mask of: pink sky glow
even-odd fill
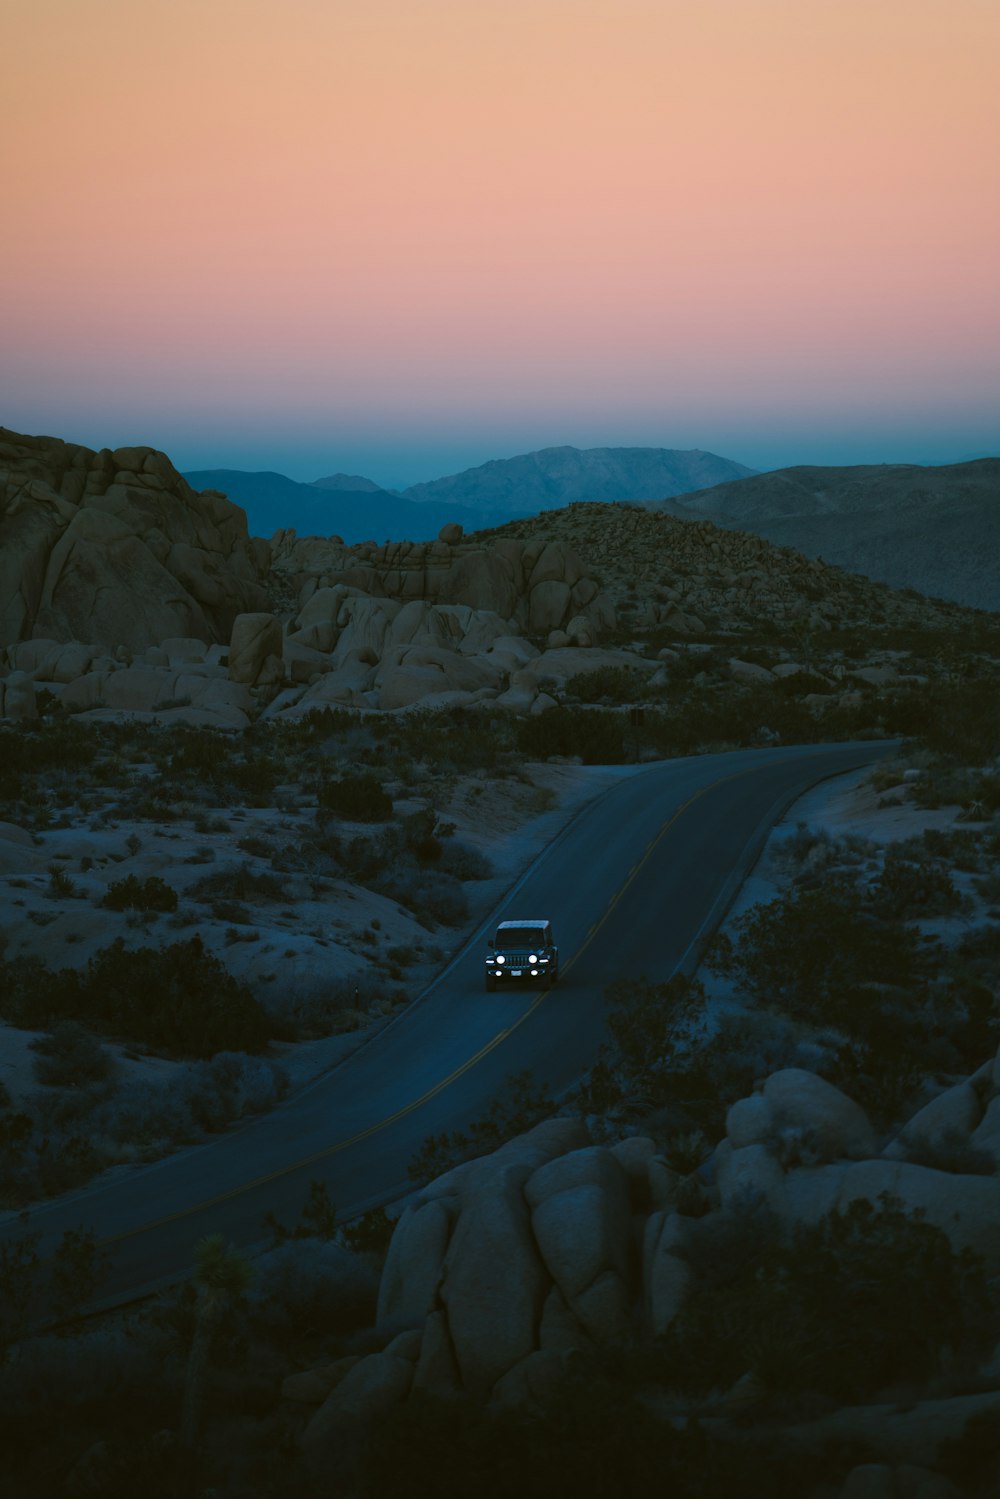
[[[1000,450],[1000,92],[1000,6],[985,0],[387,0],[7,0],[2,21],[4,205],[0,422],[90,443],[151,442],[184,466],[279,467],[299,478],[359,466],[389,484],[549,443],[704,446],[752,464],[953,459]]]

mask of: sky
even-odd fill
[[[763,469],[798,462],[953,461],[1000,452],[1000,2],[993,0],[131,0],[2,0],[0,7],[0,149],[4,181],[0,292],[0,423],[100,447],[141,442],[167,451],[180,468],[276,469],[300,480],[345,470],[398,486],[549,444],[700,447]]]

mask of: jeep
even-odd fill
[[[497,929],[495,939],[489,942],[485,963],[485,987],[488,992],[495,990],[498,981],[530,983],[533,979],[555,982],[558,976],[558,950],[554,943],[550,921],[543,919],[501,921]]]

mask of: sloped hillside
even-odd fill
[[[25,436],[0,428],[0,645],[39,637],[82,641],[111,648],[143,649],[170,637],[191,636],[207,641],[227,641],[236,614],[265,604],[262,586],[268,555],[267,543],[250,541],[244,513],[218,494],[195,494],[164,454],[147,447],[92,450],[54,438]]]
[[[495,547],[506,538],[530,542],[543,534],[576,551],[613,605],[620,623],[645,628],[664,623],[683,630],[685,615],[714,628],[756,629],[763,623],[783,625],[797,620],[816,628],[918,623],[940,626],[963,613],[958,605],[903,595],[861,577],[746,533],[721,528],[710,521],[686,521],[644,507],[579,504],[479,535],[480,539]]]
[[[972,462],[939,467],[884,465],[848,467],[797,467],[749,477],[659,502],[655,507],[676,515],[710,519],[722,527],[739,528],[883,582],[986,609],[1000,609],[1000,573],[995,562],[1000,551],[1000,459],[986,458]]]

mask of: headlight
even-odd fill
[[[536,954],[531,954],[529,957],[529,965],[533,965],[537,963],[538,959]]]
[[[538,968],[531,968],[531,976],[538,976]]]
[[[502,955],[498,955],[496,958],[496,964],[503,964],[505,961],[505,957]]]

